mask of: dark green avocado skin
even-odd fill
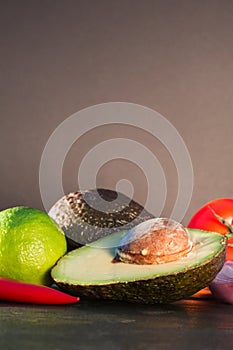
[[[214,278],[223,266],[225,259],[226,239],[223,238],[223,244],[222,248],[215,257],[204,263],[198,266],[179,273],[174,273],[153,278],[153,279],[133,281],[134,282],[115,283],[97,286],[97,285],[82,286],[80,285],[74,285],[57,281],[55,282],[60,288],[69,293],[76,296],[80,296],[81,298],[114,300],[135,303],[153,304],[174,302],[189,297],[193,294],[206,287]]]
[[[120,230],[127,230],[148,219],[155,218],[152,214],[147,211],[139,204],[135,201],[130,199],[125,195],[119,192],[108,189],[99,188],[82,191],[72,192],[58,200],[50,210],[48,214],[57,222],[64,232],[67,238],[68,244],[68,250],[71,250],[94,241]],[[102,207],[102,211],[97,210],[98,206],[98,202],[100,197],[104,200],[104,207]],[[109,212],[109,204],[113,204],[114,204]]]

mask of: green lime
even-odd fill
[[[50,270],[56,263],[58,259],[66,253],[67,249],[66,239],[64,234],[60,227],[45,213],[39,210],[32,208],[19,206],[0,211],[0,276],[17,280],[43,285],[50,285],[52,281],[50,274]]]

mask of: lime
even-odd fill
[[[60,227],[44,212],[36,209],[20,206],[7,209],[0,212],[0,276],[17,280],[27,282],[43,285],[50,285],[52,281],[50,274],[50,270],[56,263],[58,259],[66,253],[67,249],[66,239],[64,234]]]

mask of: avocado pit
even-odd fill
[[[193,245],[191,240],[189,238],[188,234],[183,225],[173,220],[165,218],[155,218],[142,223],[131,229],[123,238],[120,242],[116,250],[116,255],[112,262],[121,262],[133,264],[159,264],[176,261],[185,256],[191,251]]]

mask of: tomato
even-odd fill
[[[231,233],[233,232],[233,198],[218,198],[207,203],[197,211],[191,219],[188,225],[189,228],[195,228],[210,231],[217,232],[222,234]],[[233,237],[228,242],[227,254],[226,255],[226,260],[233,260],[233,247],[229,246],[233,244]]]

